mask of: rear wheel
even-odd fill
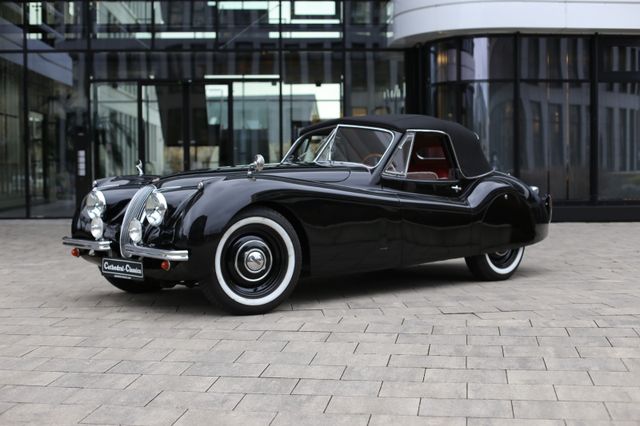
[[[475,256],[465,258],[466,264],[475,277],[481,280],[490,281],[503,280],[507,279],[514,274],[520,263],[523,257],[524,251],[524,247],[507,250]]]
[[[130,293],[146,293],[159,291],[164,287],[158,282],[150,279],[146,279],[143,281],[122,279],[113,277],[109,277],[105,276],[104,278],[110,283],[117,288],[123,291]]]
[[[207,278],[200,285],[206,297],[211,301],[221,305],[224,309],[237,314],[253,314],[266,313],[277,306],[290,295],[297,283],[301,267],[301,246],[294,228],[282,215],[270,209],[262,208],[255,208],[238,215],[222,236],[215,253],[212,270]]]

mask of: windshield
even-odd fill
[[[386,131],[366,128],[343,126],[339,126],[333,134],[320,149],[320,151],[315,160],[317,162],[344,162],[362,164],[369,167],[375,167],[380,161],[393,139],[393,133]]]

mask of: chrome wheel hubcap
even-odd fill
[[[267,244],[261,239],[247,238],[237,248],[235,252],[234,267],[236,274],[248,283],[255,283],[265,278],[271,270],[273,258],[271,251]]]
[[[252,249],[246,253],[244,257],[245,267],[250,271],[256,273],[260,272],[266,268],[266,261],[265,254],[261,250],[257,249]]]

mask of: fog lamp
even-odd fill
[[[99,217],[94,217],[91,221],[90,227],[90,231],[93,237],[97,240],[101,239],[102,238],[104,230],[104,225],[103,220]]]
[[[130,223],[129,228],[128,230],[130,239],[135,243],[141,242],[142,238],[142,227],[141,222],[137,219],[133,219]]]

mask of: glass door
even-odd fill
[[[139,91],[139,116],[141,145],[144,149],[141,153],[140,157],[144,158],[144,167],[145,173],[162,175],[166,175],[188,169],[185,159],[185,133],[186,123],[184,109],[184,91],[181,83],[154,83],[152,84],[142,84]]]
[[[233,163],[233,132],[230,125],[230,87],[229,83],[211,84],[184,82],[146,82],[140,85],[139,98],[140,136],[141,144],[144,148],[139,155],[145,159],[145,173],[164,175],[189,170],[204,168],[212,168]]]
[[[231,109],[232,101],[229,83],[193,83],[188,86],[186,104],[187,112],[189,119],[189,148],[188,156],[190,169],[215,168],[221,166],[233,165],[233,128],[231,118],[232,113]]]

